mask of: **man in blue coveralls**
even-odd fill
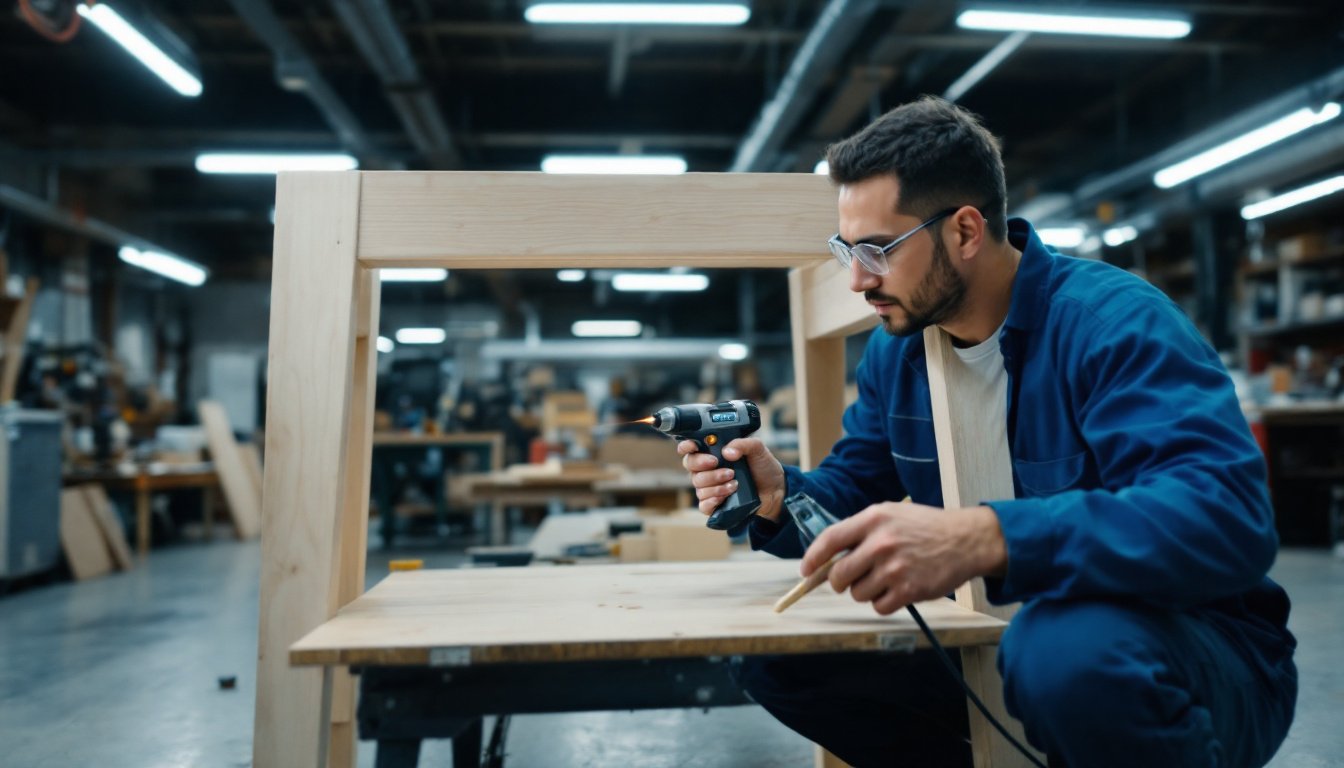
[[[738,439],[724,449],[725,459],[746,456],[764,506],[747,525],[752,547],[801,561],[806,576],[843,550],[853,550],[830,571],[831,586],[887,615],[910,603],[949,594],[971,577],[985,576],[991,601],[1024,603],[1002,639],[998,657],[1007,708],[1054,766],[1259,766],[1267,762],[1287,734],[1298,690],[1286,593],[1266,576],[1278,548],[1263,462],[1219,358],[1174,303],[1142,280],[1102,262],[1063,257],[1046,248],[1026,221],[1006,219],[1006,186],[998,142],[973,115],[943,100],[928,97],[895,109],[827,151],[831,178],[839,187],[839,231],[828,247],[849,272],[850,285],[880,316],[857,371],[858,399],[844,414],[845,435],[813,472],[782,466],[757,438]],[[745,691],[783,722],[857,767],[970,765],[966,705],[959,688],[927,651],[914,654],[748,658],[737,671]],[[985,398],[952,406],[974,414],[985,438],[1008,446],[1016,498],[943,510],[921,329],[941,326]],[[706,515],[735,490],[731,473],[688,442],[678,445]],[[782,499],[804,491],[842,519],[804,552]]]

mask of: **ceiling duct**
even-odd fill
[[[875,0],[830,0],[822,10],[816,23],[801,44],[775,94],[763,107],[756,121],[744,139],[729,170],[733,172],[768,171],[775,169],[780,146],[785,142],[815,98],[828,76],[849,52],[855,40],[879,5]]]
[[[1080,185],[1072,195],[1061,198],[1054,209],[1037,211],[1039,218],[1066,219],[1083,214],[1096,202],[1145,188],[1157,189],[1153,185],[1153,175],[1160,169],[1269,123],[1302,107],[1316,106],[1344,94],[1344,67],[1243,111],[1162,151],[1121,169]],[[1309,133],[1253,154],[1211,174],[1210,180],[1200,184],[1200,189],[1209,189],[1213,179],[1265,157],[1275,157],[1274,166],[1280,153],[1311,139],[1315,134]],[[1312,141],[1309,146],[1317,146],[1323,142]],[[1244,178],[1240,183],[1255,183]]]
[[[80,216],[38,197],[8,185],[0,184],[0,204],[14,211],[58,228],[118,247],[129,245],[141,251],[174,252],[94,218]]]
[[[386,2],[382,0],[333,0],[334,9],[361,54],[382,82],[387,97],[415,148],[438,170],[460,167],[460,156],[453,144],[451,134],[429,84],[423,79],[408,44]]]
[[[361,158],[377,157],[376,150],[359,121],[322,76],[317,66],[288,31],[267,0],[229,0],[232,6],[275,55],[277,80],[284,90],[302,92],[311,100],[337,135],[343,146]]]

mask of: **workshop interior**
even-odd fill
[[[1196,537],[1163,527],[1171,550],[1239,542],[1243,498],[1262,515],[1256,573],[1287,593],[1297,687],[1290,728],[1266,755],[1223,744],[1225,765],[1344,766],[1344,296],[1344,5],[1336,0],[985,0],[318,0],[0,0],[0,764],[8,766],[769,766],[1066,764],[994,662],[1037,598],[1011,592],[1029,557],[1056,557],[1070,542],[1020,548],[999,499],[1048,499],[1052,515],[1093,514],[1106,535],[1142,537],[1081,499],[1100,492],[1123,500],[1160,463],[1164,424],[1185,424],[1178,402],[1208,405],[1212,427],[1165,444],[1241,471],[1231,493],[1191,469],[1171,472],[1213,521]],[[755,659],[823,660],[841,655],[855,662],[923,657],[967,733],[947,760],[903,756],[903,741],[880,758],[775,713],[749,685]],[[984,125],[1001,160],[1007,236],[981,199],[858,218],[875,171],[853,160],[854,143],[899,110],[918,107]],[[865,505],[841,508],[859,494],[875,504],[1000,512],[1005,560],[888,611],[846,576],[869,540],[835,545]],[[1047,344],[1005,347],[1008,429],[1002,455],[956,380],[965,357],[966,301],[920,316],[921,299],[951,284],[976,300],[992,290],[974,255],[999,244],[1015,260],[988,334],[1005,339],[1060,322]],[[1066,427],[1015,407],[1033,401],[1017,365],[1048,367]],[[1045,258],[1085,276],[1066,298],[1022,290]],[[1064,459],[1023,454],[1018,433],[1035,427],[1078,452]],[[1109,330],[1151,306],[1164,318],[1123,343]],[[1108,281],[1141,298],[1103,326]],[[1109,381],[1168,382],[1108,404]],[[1120,472],[1106,453],[1151,445],[1153,454]],[[1134,564],[1168,550],[1125,537]],[[1070,300],[1083,307],[1067,322],[1042,318]],[[1159,521],[1186,496],[1137,510]],[[1078,555],[1082,581],[1110,566]],[[942,158],[932,139],[899,151]],[[955,173],[933,173],[935,188],[961,189]],[[1212,567],[1188,579],[1239,579]],[[898,334],[895,314],[923,321]]]

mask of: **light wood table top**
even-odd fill
[[[882,618],[866,605],[822,587],[782,614],[773,613],[772,604],[798,582],[798,560],[772,560],[760,562],[673,563],[440,570],[394,573],[289,648],[291,665],[454,665],[905,649],[926,645],[924,636],[906,611]],[[996,642],[1007,624],[942,599],[919,604],[921,613],[944,645],[952,647]]]

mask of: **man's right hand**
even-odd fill
[[[758,438],[738,438],[727,444],[722,453],[726,461],[735,461],[745,455],[762,505],[757,515],[779,523],[785,492],[785,478],[782,465]],[[737,490],[738,484],[733,479],[733,470],[725,466],[720,468],[714,456],[700,452],[693,441],[687,440],[677,444],[677,453],[683,456],[682,465],[690,472],[693,485],[696,489],[699,510],[708,517],[723,500]]]

